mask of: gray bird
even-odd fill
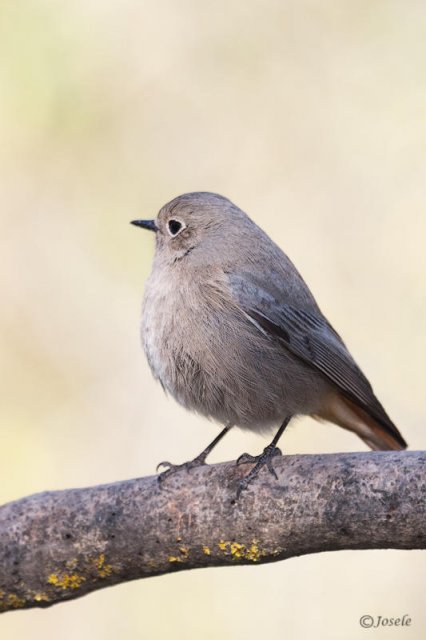
[[[342,340],[321,312],[308,287],[288,257],[246,214],[229,200],[215,193],[195,192],[177,197],[162,208],[155,220],[134,220],[133,224],[156,232],[156,247],[152,270],[146,285],[143,303],[141,332],[144,349],[153,374],[176,400],[185,407],[225,425],[222,431],[200,455],[184,465],[160,464],[168,467],[162,477],[183,467],[188,468],[204,463],[208,454],[233,425],[262,432],[281,425],[272,441],[259,456],[241,455],[237,462],[252,462],[256,463],[240,484],[239,493],[253,480],[264,465],[275,475],[271,459],[282,452],[275,446],[292,416],[305,415],[329,421],[354,432],[371,448],[381,450],[406,448],[406,443],[374,394],[370,384],[350,354]]]

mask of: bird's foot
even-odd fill
[[[156,471],[158,472],[161,467],[167,467],[165,471],[161,472],[158,476],[158,481],[160,485],[167,477],[179,471],[184,470],[188,472],[192,469],[206,464],[205,460],[207,456],[203,453],[198,456],[192,460],[181,464],[173,464],[167,461],[160,462],[157,466]]]
[[[246,490],[250,483],[258,476],[260,469],[266,465],[269,472],[278,480],[278,477],[272,463],[275,456],[282,455],[281,450],[273,444],[269,444],[260,455],[254,456],[247,453],[242,454],[237,460],[236,464],[238,465],[250,462],[256,464],[244,478],[240,482],[237,491],[237,499],[241,496],[242,491]]]

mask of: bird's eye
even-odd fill
[[[181,221],[174,219],[170,219],[168,222],[168,230],[171,236],[175,236],[186,227],[184,225]]]

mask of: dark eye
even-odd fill
[[[168,229],[171,236],[175,236],[181,231],[183,227],[183,223],[178,220],[174,219],[170,219],[168,222]]]

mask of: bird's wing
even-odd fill
[[[347,397],[363,409],[374,419],[393,434],[400,443],[406,445],[399,432],[376,397],[369,382],[351,356],[340,337],[317,308],[301,309],[277,299],[276,283],[273,288],[275,296],[269,292],[266,287],[261,287],[244,275],[229,275],[231,290],[241,309],[260,330],[270,339],[275,340],[282,346],[326,376]]]

